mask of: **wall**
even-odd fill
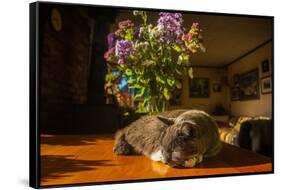
[[[40,20],[39,53],[40,81],[40,125],[43,132],[47,128],[72,128],[74,110],[73,105],[78,104],[84,104],[87,100],[87,86],[90,62],[89,61],[89,53],[90,47],[89,43],[90,31],[87,21],[79,11],[79,10],[72,7],[50,6],[46,5],[44,6],[40,6]],[[55,31],[51,24],[51,10],[56,7],[60,12],[62,20],[62,27],[61,31]]]
[[[189,98],[189,79],[188,77],[183,80],[183,87],[181,97],[181,105],[177,107],[191,109],[193,108],[198,109],[202,109],[210,113],[214,110],[215,106],[221,105],[234,116],[246,115],[247,116],[265,116],[272,117],[272,94],[262,94],[260,80],[264,77],[272,74],[272,64],[271,66],[272,56],[271,54],[272,50],[272,43],[270,42],[250,54],[246,56],[234,63],[230,65],[225,69],[203,68],[194,67],[194,77],[205,77],[210,79],[210,98]],[[260,95],[259,99],[238,101],[231,101],[230,94],[231,85],[232,79],[234,74],[240,74],[248,71],[255,68],[259,68],[259,90]],[[270,63],[270,71],[267,73],[262,73],[261,69],[261,65],[262,61],[268,59]],[[214,83],[222,83],[222,92],[213,92],[212,87]]]
[[[262,94],[261,91],[260,79],[266,76],[271,75],[271,64],[270,65],[270,72],[265,74],[262,73],[261,69],[261,65],[262,61],[268,59],[270,63],[272,59],[272,43],[270,42],[243,58],[236,62],[232,64],[228,67],[228,81],[232,80],[233,75],[242,73],[246,72],[255,68],[259,68],[259,81],[260,97],[259,99],[243,101],[231,101],[230,96],[230,88],[228,89],[227,94],[227,105],[231,111],[232,115],[237,116],[241,115],[254,116],[262,115],[272,117],[272,94]]]
[[[210,113],[213,112],[215,107],[219,105],[225,105],[226,86],[223,80],[223,77],[226,76],[226,70],[224,69],[206,68],[202,68],[197,67],[193,68],[193,73],[195,78],[200,77],[205,77],[210,79],[210,97],[208,98],[190,98],[189,95],[189,77],[186,77],[183,81],[183,87],[181,97],[181,108],[194,109],[202,109]],[[222,91],[220,92],[213,92],[212,88],[214,83],[221,83],[222,85]]]

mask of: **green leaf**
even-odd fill
[[[139,93],[135,95],[135,98],[138,98],[143,96],[145,92],[146,88],[144,87],[142,87]]]
[[[168,90],[167,88],[164,88],[163,94],[166,100],[169,100],[171,98],[171,94]]]
[[[183,58],[180,54],[178,57],[177,64],[180,65],[182,63],[183,59]]]
[[[180,77],[183,73],[176,68],[175,70],[178,75],[179,73]]]
[[[164,84],[165,84],[165,81],[162,79],[161,78],[158,74],[156,77],[156,81],[161,83]]]
[[[180,81],[176,80],[176,87],[179,89],[183,88],[182,87],[182,85]]]
[[[147,84],[147,80],[145,79],[140,79],[140,82],[144,84]]]
[[[134,16],[137,16],[141,14],[140,11],[136,10],[134,10],[133,13]]]
[[[180,46],[176,45],[174,45],[173,48],[174,50],[180,53],[181,51],[181,50]]]
[[[148,102],[149,101],[151,100],[151,96],[150,96],[148,97],[147,97],[144,99],[143,103],[144,107]]]
[[[125,37],[124,38],[129,41],[131,41],[133,37],[132,33],[133,33],[132,29],[128,29],[126,32]]]
[[[125,64],[119,64],[120,68],[123,69],[126,67]]]
[[[128,69],[127,68],[125,72],[128,77],[130,77],[132,74],[132,70]]]
[[[127,87],[130,89],[138,89],[143,87],[137,84]]]
[[[132,13],[136,16],[139,16],[140,15],[143,21],[144,25],[146,25],[147,21],[147,15],[145,11],[135,11]]]
[[[129,116],[131,114],[129,112],[125,112],[124,111],[123,116]]]
[[[170,78],[169,79],[168,77],[167,82],[172,88],[174,86],[175,82],[175,80]]]
[[[189,60],[189,55],[187,54],[182,54],[182,57],[184,62],[188,62]]]
[[[129,79],[127,82],[130,84],[134,83],[136,80],[137,79]]]
[[[132,61],[135,61],[136,59],[136,57],[134,55],[130,54],[129,56]]]
[[[105,79],[105,81],[109,81],[112,80],[112,73],[110,72],[111,73],[107,73]]]

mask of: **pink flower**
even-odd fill
[[[115,48],[111,48],[104,54],[104,58],[108,61],[112,54],[113,55],[115,52]]]
[[[134,25],[131,20],[126,20],[124,21],[120,21],[118,24],[119,28],[129,27],[133,27]]]
[[[115,31],[115,33],[117,36],[121,34],[123,32],[121,31],[123,30],[119,29]]]
[[[190,43],[187,47],[192,53],[196,53],[197,51],[197,49],[195,45],[191,44]]]
[[[185,41],[191,41],[193,37],[192,33],[187,33],[187,34],[182,36],[182,40]]]

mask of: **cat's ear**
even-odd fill
[[[185,135],[191,137],[196,137],[197,135],[197,128],[199,128],[195,126],[198,126],[192,121],[186,121],[181,125],[183,125],[182,130],[181,132]]]
[[[162,116],[157,116],[158,119],[169,126],[174,124],[175,120],[175,118],[171,118]]]

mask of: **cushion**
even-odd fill
[[[223,142],[225,142],[229,144],[236,145],[237,145],[237,144],[236,140],[238,135],[238,131],[237,131],[234,129],[229,127],[227,128],[219,128],[220,140]]]

